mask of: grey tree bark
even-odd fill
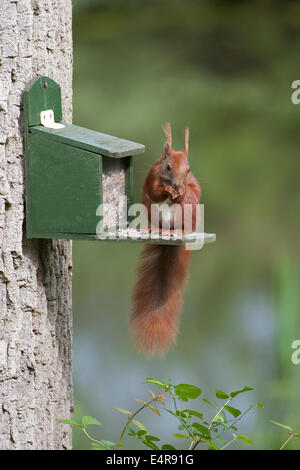
[[[24,157],[22,95],[24,88],[31,79],[39,75],[49,76],[61,85],[64,120],[71,123],[72,101],[72,0],[0,0],[0,449],[71,449],[71,431],[69,426],[59,423],[60,419],[70,417],[72,410],[72,355],[71,279],[72,273],[71,242],[51,240],[28,240],[24,234]]]

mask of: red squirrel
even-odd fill
[[[136,343],[138,350],[148,355],[158,354],[163,356],[176,341],[179,320],[183,299],[183,293],[187,278],[190,253],[184,246],[147,244],[141,254],[141,258],[138,270],[138,279],[135,285],[132,296],[133,306],[131,316],[131,332]],[[151,204],[157,204],[165,202],[179,204],[184,212],[184,204],[192,204],[192,229],[196,230],[196,207],[200,200],[201,189],[195,177],[190,170],[188,159],[188,151],[189,129],[185,128],[185,146],[183,151],[175,151],[172,147],[172,140],[171,127],[168,122],[163,128],[167,141],[163,149],[162,155],[151,168],[146,177],[142,190],[142,201],[148,210],[148,219],[151,223]],[[184,233],[184,226],[182,222],[182,230]]]

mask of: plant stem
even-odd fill
[[[86,428],[82,427],[82,429],[85,434],[90,440],[99,444],[105,448],[107,450],[109,450],[109,448],[101,441],[95,439],[90,436],[86,430]]]
[[[196,439],[198,440],[193,441],[193,439],[190,445],[189,450],[194,450],[198,444],[203,440],[200,439]]]
[[[123,429],[117,446],[119,450],[120,450],[122,446],[122,442],[127,428],[130,423],[134,418],[137,414],[150,405],[156,401],[157,401],[158,397],[156,397],[154,398],[148,402],[147,402],[135,412],[131,415],[129,416],[128,420]]]
[[[289,441],[297,435],[300,429],[300,427],[297,428],[293,431],[288,434],[290,434],[288,438],[282,445],[280,448],[280,450],[284,450],[282,449],[287,445]]]
[[[170,388],[169,392],[171,395],[173,399],[175,412],[176,412],[176,416],[177,416],[181,424],[182,424],[192,440],[193,442],[193,437],[192,433],[191,433],[189,428],[181,417],[177,415],[178,409],[176,401],[176,398],[173,393],[171,389]],[[183,404],[181,402],[181,404],[183,408]]]
[[[213,418],[210,424],[208,429],[211,430],[212,427],[217,418],[220,414],[226,405],[231,401],[233,397],[230,397],[220,408],[217,412],[215,416]],[[191,444],[189,448],[189,450],[194,450],[196,447],[201,441],[201,439],[198,439],[195,441],[192,440]]]
[[[221,407],[212,420],[209,427],[210,430],[214,422],[223,410],[226,405],[232,400],[232,397],[230,397]]]
[[[235,441],[237,440],[237,438],[233,438],[233,439],[224,445],[220,450],[223,450],[230,445]]]

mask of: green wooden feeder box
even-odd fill
[[[115,211],[107,211],[103,213],[104,225],[125,229],[127,225],[126,215],[128,206],[133,203],[133,157],[146,151],[143,145],[63,122],[62,121],[61,90],[58,84],[48,77],[38,77],[29,83],[24,92],[25,167],[26,181],[26,232],[28,238],[77,239],[99,240],[96,232],[99,216],[97,210],[101,204],[107,207],[114,207],[127,197],[127,206],[122,208],[124,215],[121,219],[115,216]],[[136,240],[157,243],[178,244],[185,243],[184,237],[180,240],[168,240],[159,236],[154,240]],[[214,234],[204,234],[204,244],[215,240]],[[124,237],[116,238],[121,241]]]

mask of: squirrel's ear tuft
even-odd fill
[[[185,151],[184,149],[186,156],[188,153],[189,137],[189,129],[187,126],[185,129]]]
[[[171,127],[170,123],[165,123],[162,127],[164,133],[167,139],[167,142],[168,144],[170,150],[172,146],[172,138]]]
[[[169,152],[169,144],[168,142],[166,143],[165,144],[163,148],[162,157],[164,158],[168,156]]]

